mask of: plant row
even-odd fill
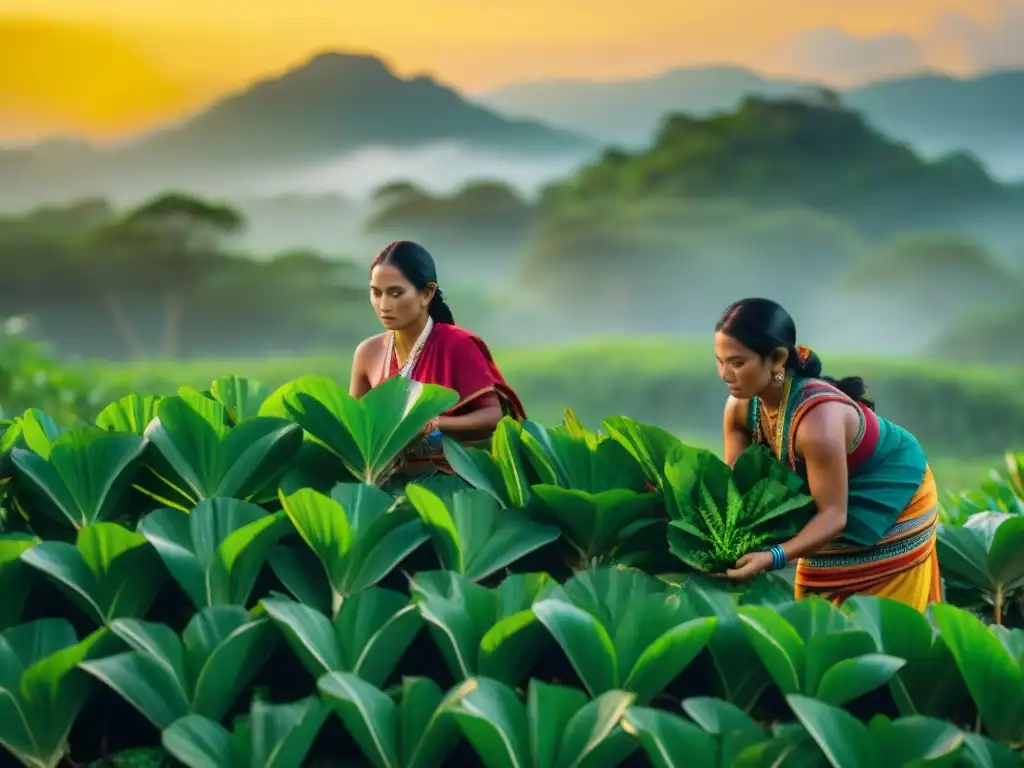
[[[673,765],[684,756],[708,756],[700,765],[777,765],[781,754],[803,755],[801,765],[871,765],[891,751],[916,760],[956,756],[960,765],[1018,765],[1024,734],[1024,631],[986,626],[965,610],[938,604],[926,616],[896,601],[855,597],[841,610],[820,599],[757,604],[705,584],[671,585],[632,569],[599,566],[558,585],[545,574],[513,574],[490,590],[453,571],[421,572],[410,578],[411,595],[373,585],[340,599],[332,615],[279,593],[263,598],[249,611],[237,603],[200,605],[179,636],[169,625],[137,618],[116,618],[78,642],[74,627],[65,619],[38,619],[7,629],[0,637],[0,667],[6,710],[0,722],[0,742],[26,765],[55,766],[62,759],[71,727],[98,681],[124,699],[161,732],[164,748],[189,766],[282,765],[269,757],[284,747],[301,766],[329,710],[309,693],[314,689],[336,711],[356,747],[375,766],[441,765],[462,734],[485,765],[617,765],[640,747],[654,765]],[[249,719],[228,732],[222,725],[264,669],[308,692],[283,706],[257,702]],[[297,661],[303,671],[291,673],[288,660]],[[149,606],[135,602],[136,614],[144,615]]]
[[[1023,633],[1008,628],[1023,585],[1018,509],[964,514],[963,526],[944,526],[939,551],[946,581],[995,628],[945,605],[926,617],[896,603],[851,601],[843,612],[820,600],[791,602],[791,588],[775,575],[740,589],[708,577],[747,551],[791,536],[813,512],[798,478],[760,449],[750,449],[732,470],[708,451],[687,446],[663,430],[620,417],[604,420],[602,434],[587,431],[570,412],[557,428],[503,420],[487,451],[446,440],[445,453],[458,475],[407,483],[394,473],[401,451],[458,396],[448,390],[393,379],[357,401],[328,379],[307,376],[270,393],[248,379],[220,378],[206,392],[184,389],[172,398],[129,396],[110,404],[93,423],[62,430],[43,412],[31,409],[13,421],[2,440],[4,534],[0,535],[0,686],[18,702],[0,742],[32,765],[53,765],[65,754],[76,713],[98,678],[166,735],[174,723],[201,714],[219,727],[234,715],[248,688],[266,688],[284,710],[258,697],[253,717],[315,717],[314,685],[337,672],[351,674],[404,707],[402,695],[384,686],[409,678],[422,691],[443,691],[462,741],[479,748],[460,711],[481,697],[464,687],[472,680],[532,697],[564,688],[595,702],[630,701],[611,729],[644,753],[643,708],[667,712],[670,731],[701,724],[680,702],[698,697],[721,699],[759,722],[786,721],[835,764],[799,710],[800,696],[845,709],[872,728],[870,715],[949,718],[969,735],[949,754],[1018,748],[1024,725]],[[103,742],[126,743],[117,715],[102,722]],[[275,671],[290,660],[305,668],[298,689]],[[242,725],[229,740],[236,749],[255,732]],[[358,747],[364,744],[345,716],[341,718]],[[979,500],[960,499],[961,513]]]

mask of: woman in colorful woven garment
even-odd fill
[[[386,379],[396,375],[424,383],[437,384],[456,391],[459,396],[458,405],[428,425],[421,440],[407,451],[404,473],[420,474],[433,468],[451,472],[441,449],[442,433],[469,444],[488,439],[505,414],[520,420],[525,419],[525,412],[518,398],[502,376],[484,342],[474,334],[457,326],[440,288],[433,259],[425,248],[408,240],[390,243],[371,262],[370,279],[371,304],[387,332],[364,340],[355,351],[349,393],[358,398]]]
[[[808,348],[796,345],[795,322],[781,306],[765,298],[750,298],[731,304],[716,325],[715,348],[720,374],[731,392],[724,414],[725,460],[731,465],[752,441],[763,445],[802,476],[816,505],[816,514],[795,537],[769,551],[746,553],[726,575],[741,581],[798,559],[795,586],[797,599],[816,593],[838,604],[855,593],[896,599],[923,611],[928,604],[942,599],[936,546],[938,498],[933,476],[919,442],[906,430],[876,415],[861,378],[832,379],[822,376],[821,360]]]

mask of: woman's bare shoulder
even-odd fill
[[[385,347],[387,333],[381,333],[363,340],[356,348],[354,354],[354,359],[358,360],[363,359],[368,356],[373,356]]]
[[[748,414],[750,403],[750,399],[742,399],[730,396],[727,401],[725,408],[726,418],[732,425],[746,429],[748,426]]]

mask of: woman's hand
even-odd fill
[[[745,554],[737,561],[733,569],[727,569],[725,574],[729,579],[737,581],[745,581],[772,569],[774,563],[771,552],[758,551]]]

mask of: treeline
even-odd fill
[[[477,242],[487,230],[503,249],[518,249],[517,275],[533,296],[568,309],[574,318],[602,332],[621,326],[643,331],[699,332],[722,306],[742,295],[770,295],[810,322],[826,314],[848,328],[850,337],[890,336],[898,326],[902,351],[927,351],[984,361],[1024,357],[1024,340],[1018,332],[1024,286],[1024,194],[994,181],[974,158],[961,154],[930,162],[877,132],[858,115],[827,104],[750,99],[737,111],[701,120],[681,115],[668,118],[651,148],[633,153],[615,149],[529,200],[489,183],[477,194],[471,185],[446,198],[400,182],[381,193],[370,225],[380,231],[437,240],[442,227],[446,243]],[[521,228],[512,246],[513,233],[488,223],[494,199]]]
[[[104,200],[85,200],[67,207],[39,209],[23,216],[0,218],[0,264],[4,265],[0,291],[4,315],[26,317],[30,335],[48,340],[64,353],[119,358],[231,354],[262,354],[336,344],[343,348],[363,337],[367,328],[365,274],[353,261],[330,259],[311,251],[282,252],[265,259],[239,251],[236,240],[247,224],[240,212],[227,205],[171,192],[122,212]]]

